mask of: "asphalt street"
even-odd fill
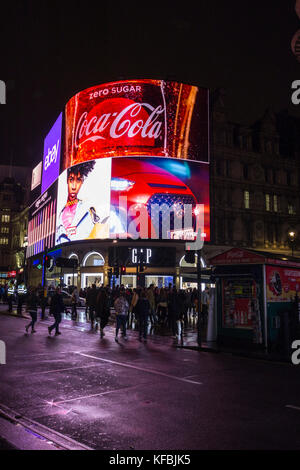
[[[300,449],[300,366],[243,358],[229,354],[202,352],[176,348],[172,339],[168,337],[151,336],[146,343],[138,341],[136,331],[130,331],[128,341],[121,339],[118,344],[114,340],[114,330],[110,325],[104,338],[100,339],[99,334],[64,321],[61,330],[62,336],[48,336],[48,320],[38,322],[35,334],[24,334],[27,320],[0,314],[0,339],[5,341],[7,350],[7,365],[0,365],[0,405],[12,410],[16,413],[87,446],[94,449],[124,450],[247,449]],[[0,437],[5,438],[0,424]]]

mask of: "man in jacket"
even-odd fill
[[[56,291],[51,300],[50,310],[54,317],[55,321],[52,325],[48,327],[48,331],[50,336],[51,336],[51,332],[55,327],[55,335],[60,335],[59,327],[62,317],[61,315],[64,310],[63,296],[62,296],[60,287],[56,287]]]
[[[114,303],[114,307],[116,312],[116,328],[115,341],[118,342],[118,333],[120,328],[122,328],[123,334],[124,339],[127,340],[128,339],[126,335],[126,325],[129,307],[129,305],[125,297],[125,293],[124,290],[120,290],[119,296],[116,299]]]
[[[94,329],[95,317],[97,305],[97,300],[98,292],[96,286],[96,284],[92,284],[92,287],[88,290],[87,295],[86,301],[89,306],[89,311],[91,326],[91,330],[93,330]],[[96,322],[96,328],[98,324]]]

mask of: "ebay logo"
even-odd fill
[[[48,168],[53,162],[56,163],[58,154],[59,145],[60,141],[58,140],[56,144],[51,148],[53,149],[48,148],[48,152],[45,158],[44,165],[44,170],[46,171]]]

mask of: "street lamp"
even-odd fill
[[[294,247],[296,235],[296,232],[291,230],[291,231],[288,232],[288,236],[291,244],[292,254],[293,257],[294,253]]]

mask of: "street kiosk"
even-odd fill
[[[258,349],[281,352],[299,333],[298,295],[300,288],[300,259],[283,255],[238,248],[233,248],[210,259],[216,282],[217,308],[217,340],[219,344],[247,349]]]

